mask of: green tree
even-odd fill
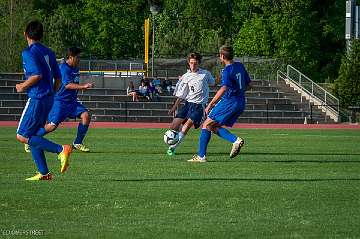
[[[185,55],[190,51],[196,51],[204,53],[213,54],[217,53],[218,47],[226,41],[229,37],[229,33],[232,28],[231,19],[231,15],[228,10],[227,5],[220,1],[206,0],[200,0],[196,1],[188,0],[164,0],[163,9],[160,14],[156,17],[157,31],[157,42],[159,47],[157,48],[158,55],[162,56],[172,54],[181,55]]]
[[[289,63],[300,69],[307,75],[314,79],[318,79],[318,75],[319,61],[318,57],[320,51],[318,33],[319,31],[317,23],[317,15],[316,11],[313,11],[311,0],[294,0],[292,1],[283,1],[275,6],[269,20],[270,21],[272,36],[275,51],[274,56],[288,59]]]
[[[26,46],[23,36],[24,27],[29,20],[37,18],[44,23],[45,32],[44,43],[52,48],[59,57],[63,55],[67,47],[76,45],[81,47],[85,55],[102,59],[114,59],[134,57],[142,58],[144,53],[143,26],[145,18],[150,17],[149,3],[155,1],[161,5],[161,11],[156,16],[155,52],[157,56],[184,56],[190,51],[196,51],[206,54],[216,54],[219,46],[225,43],[233,44],[237,55],[255,55],[286,59],[291,64],[298,68],[313,79],[320,82],[326,81],[331,82],[336,78],[344,48],[344,17],[345,1],[329,0],[224,0],[219,1],[209,0],[134,0],[130,1],[120,0],[0,0],[0,49],[3,54],[0,57],[0,71],[13,71],[21,69],[20,51]]]
[[[136,57],[142,54],[143,56],[143,26],[145,17],[144,16],[145,0],[122,1],[94,0],[84,0],[84,6],[82,13],[84,16],[81,26],[81,30],[84,37],[84,44],[85,48],[89,54],[95,55],[101,58],[113,58]]]
[[[83,35],[81,31],[81,6],[74,4],[72,5],[61,5],[56,9],[54,10],[52,14],[44,17],[44,24],[46,32],[44,38],[44,42],[55,51],[58,57],[64,56],[65,52],[68,47],[75,46],[83,48],[84,46],[84,39]]]
[[[314,1],[314,6],[318,14],[317,18],[319,19],[318,22],[320,31],[317,37],[320,39],[320,50],[318,58],[319,60],[319,72],[321,75],[322,81],[333,82],[337,78],[338,74],[339,67],[341,63],[341,59],[343,55],[345,45],[344,36],[344,27],[345,21],[344,17],[345,1],[329,0],[321,0],[317,1]]]
[[[260,17],[254,17],[248,20],[246,20],[242,27],[236,36],[236,38],[234,41],[234,48],[235,52],[239,55],[254,56],[273,56],[271,36],[270,32],[268,28],[267,21],[263,17],[259,16]]]
[[[17,72],[21,70],[21,53],[22,49],[26,47],[26,42],[23,35],[27,22],[31,19],[36,18],[36,13],[32,10],[33,8],[32,2],[25,1],[19,0],[0,0],[0,53],[1,51],[0,60],[0,72]]]
[[[340,99],[340,103],[343,107],[354,106],[360,106],[360,40],[353,40],[351,48],[347,54],[342,58],[342,62],[340,67],[339,76],[335,81],[335,95]]]

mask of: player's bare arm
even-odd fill
[[[70,83],[66,85],[65,88],[69,90],[80,90],[92,88],[94,87],[94,84],[92,83],[76,84],[74,83]]]
[[[54,86],[54,90],[57,91],[60,89],[61,84],[61,80],[62,79],[58,78],[56,80],[55,78]]]
[[[41,80],[42,76],[40,75],[34,75],[32,76],[31,76],[25,81],[21,83],[17,84],[16,85],[16,89],[18,93],[24,92],[30,87],[34,85],[40,80]]]
[[[246,91],[250,90],[252,87],[252,82],[250,82],[246,87]]]
[[[182,100],[181,98],[177,98],[172,107],[168,112],[169,115],[174,115],[175,112],[178,107],[182,101]]]
[[[205,109],[205,113],[208,115],[210,111],[213,107],[220,99],[226,91],[227,90],[227,86],[222,86],[217,92],[211,101],[207,106]]]

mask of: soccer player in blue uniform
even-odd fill
[[[232,143],[232,148],[230,154],[230,158],[236,157],[244,143],[243,139],[234,135],[224,128],[222,126],[232,127],[240,115],[244,110],[246,101],[245,96],[245,92],[250,86],[251,81],[245,67],[239,62],[233,62],[233,48],[230,46],[222,46],[219,51],[220,55],[219,57],[221,62],[225,64],[225,67],[222,73],[221,86],[214,97],[205,109],[205,113],[208,115],[203,125],[199,141],[198,155],[194,155],[192,159],[188,160],[190,162],[207,162],[206,155],[207,147],[211,137],[211,133],[215,133],[220,137]]]
[[[81,121],[78,126],[77,135],[73,144],[73,148],[85,152],[91,151],[83,144],[83,140],[88,130],[90,122],[90,116],[88,110],[77,100],[78,90],[85,90],[93,87],[93,83],[86,83],[80,84],[80,76],[79,67],[81,50],[76,47],[72,47],[67,50],[67,60],[60,64],[60,69],[62,78],[60,88],[55,95],[53,106],[48,117],[48,124],[47,124],[37,132],[37,135],[44,135],[55,130],[61,122],[62,122],[67,118],[81,118]]]
[[[36,134],[39,129],[45,125],[48,114],[53,104],[54,90],[54,82],[60,81],[60,72],[56,60],[55,54],[48,48],[39,42],[43,35],[43,27],[41,23],[37,21],[32,21],[27,26],[24,34],[29,46],[22,51],[22,56],[25,81],[16,85],[17,92],[27,92],[28,100],[22,114],[17,130],[17,138],[21,143],[29,144],[31,151],[32,157],[38,169],[38,173],[34,176],[25,180],[52,180],[52,175],[48,169],[45,156],[44,151],[57,153],[61,164],[60,172],[63,173],[67,170],[69,163],[69,159],[72,149],[70,145],[62,145],[56,144]]]

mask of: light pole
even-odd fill
[[[360,39],[360,6],[357,6],[355,0],[347,0],[346,3],[346,9],[345,30],[345,38],[348,52],[351,48],[351,44],[353,39]]]
[[[151,73],[152,79],[154,76],[154,57],[155,39],[155,15],[160,11],[160,7],[159,6],[155,4],[151,4],[150,6],[150,10],[152,14],[152,60],[151,58],[152,64],[152,69]]]

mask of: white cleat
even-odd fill
[[[30,153],[31,151],[29,144],[26,144],[25,142],[24,146],[24,150],[26,153]]]
[[[73,144],[73,148],[80,151],[84,152],[88,152],[91,150],[85,146],[86,145],[80,144]]]
[[[241,148],[244,144],[244,140],[242,138],[238,137],[236,141],[233,143],[232,148],[230,154],[230,158],[233,158],[238,155],[241,149]]]
[[[204,163],[208,162],[207,161],[207,160],[205,156],[203,157],[197,156],[199,155],[194,155],[192,159],[186,161],[189,162]]]

